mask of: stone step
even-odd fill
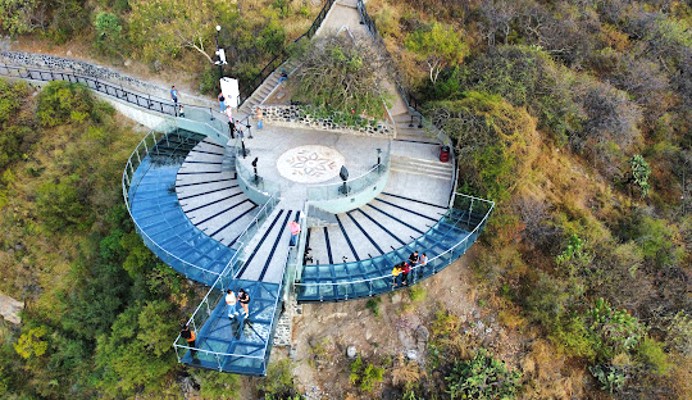
[[[392,159],[391,166],[392,171],[424,176],[441,179],[450,179],[453,174],[453,168],[451,163],[443,163],[435,160],[412,158],[414,157],[397,156]]]
[[[391,161],[392,166],[407,166],[420,167],[434,171],[444,171],[451,172],[453,168],[451,163],[445,163],[434,160],[420,159],[411,157],[401,156],[395,156]]]
[[[412,168],[396,167],[392,166],[390,171],[396,172],[415,175],[423,176],[435,179],[448,180],[452,177],[450,174],[445,174],[437,172],[430,172],[424,169],[418,168]]]

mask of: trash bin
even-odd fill
[[[447,162],[449,161],[450,153],[450,147],[445,145],[443,147],[442,145],[440,149],[439,160],[442,162]]]

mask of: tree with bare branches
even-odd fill
[[[386,91],[383,86],[386,60],[365,40],[349,34],[344,33],[317,39],[299,52],[302,65],[290,80],[294,89],[294,100],[314,106],[321,111],[360,115],[378,118],[383,115],[386,96]]]

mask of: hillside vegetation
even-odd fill
[[[424,104],[424,113],[454,138],[459,156],[460,189],[499,202],[474,267],[479,282],[507,327],[525,337],[526,350],[517,363],[524,369],[523,398],[604,397],[661,399],[689,397],[690,347],[692,328],[689,315],[690,218],[689,211],[690,129],[692,97],[690,7],[683,1],[489,1],[447,2],[433,0],[396,2],[378,0],[367,4],[403,76]],[[424,385],[412,391],[427,399],[431,390]],[[577,371],[586,372],[592,379],[582,379]],[[444,43],[465,42],[454,49]]]

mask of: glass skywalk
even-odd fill
[[[304,302],[315,301],[334,301],[371,296],[389,291],[395,290],[391,273],[393,266],[407,259],[412,252],[426,253],[429,260],[427,264],[414,267],[409,277],[409,285],[415,284],[418,280],[426,278],[438,272],[453,262],[466,252],[478,237],[494,206],[492,202],[464,195],[457,194],[455,207],[449,211],[423,235],[402,247],[377,257],[355,262],[337,264],[305,265],[300,276],[300,281],[295,283],[298,301]]]
[[[132,163],[141,160],[138,166],[126,169],[135,171],[123,178],[130,183],[127,188],[127,199],[131,215],[139,234],[147,246],[161,259],[176,270],[191,279],[211,286],[228,263],[235,251],[212,239],[193,225],[181,209],[175,190],[176,175],[187,153],[206,136],[182,130],[176,130],[157,138],[153,131],[153,137],[143,157],[136,149],[137,157],[130,158]],[[148,136],[142,143],[147,143]]]

